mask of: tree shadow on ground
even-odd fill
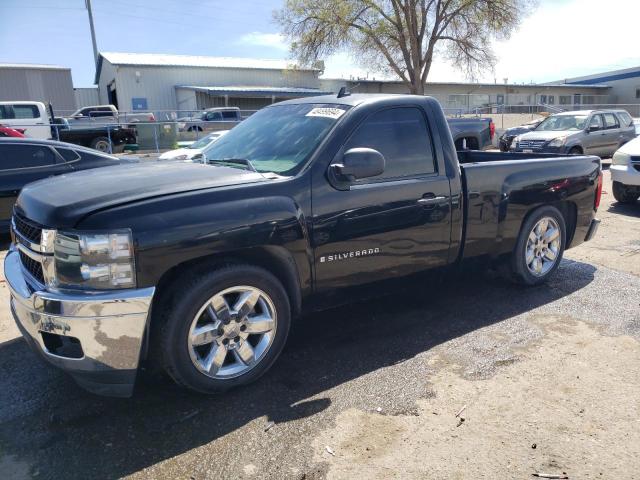
[[[0,345],[0,389],[3,393],[0,408],[0,451],[30,463],[41,478],[119,478],[214,441],[243,427],[254,419],[264,416],[277,424],[310,417],[331,405],[329,390],[380,369],[408,360],[445,342],[553,302],[586,286],[593,280],[595,267],[578,262],[564,261],[550,285],[530,288],[513,285],[499,278],[478,274],[455,277],[440,284],[413,282],[399,287],[401,292],[307,316],[297,322],[285,350],[270,372],[253,384],[216,397],[203,396],[180,390],[165,382],[160,384],[141,381],[132,399],[101,398],[84,392],[63,373],[44,366],[23,342],[10,342]]]

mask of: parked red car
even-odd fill
[[[12,137],[23,138],[25,137],[24,133],[24,129],[16,129],[0,125],[0,137]]]

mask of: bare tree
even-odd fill
[[[492,68],[496,59],[490,45],[490,40],[507,38],[518,25],[520,20],[533,8],[535,0],[285,0],[285,6],[273,15],[291,42],[292,52],[302,64],[311,64],[321,57],[345,50],[370,69],[397,75],[413,94],[424,94],[424,88],[435,54],[448,60],[472,79],[481,71]]]

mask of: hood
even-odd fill
[[[580,133],[584,131],[580,130],[553,131],[541,131],[535,130],[530,132],[522,134],[519,138],[521,140],[540,140],[549,141],[559,137],[562,137]]]
[[[170,162],[164,163],[145,163],[99,168],[53,177],[27,185],[21,192],[16,203],[16,209],[26,217],[42,225],[54,228],[71,228],[86,215],[96,211],[119,205],[149,198],[197,190],[268,181],[269,180],[258,173],[238,168],[206,165],[195,163]]]
[[[505,130],[504,135],[509,136],[513,136],[522,134],[531,131],[533,127],[532,126],[526,127],[528,126],[515,126],[517,127],[512,127]]]
[[[618,152],[624,153],[624,154],[636,156],[640,156],[640,137],[637,137],[632,140],[626,143],[618,149]]]
[[[174,159],[179,156],[183,155],[187,155],[186,159],[191,159],[202,151],[199,149],[179,148],[181,149],[172,150],[164,153],[159,156],[159,159],[163,160]]]

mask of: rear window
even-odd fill
[[[18,144],[12,145],[8,144],[0,145],[0,170],[42,167],[55,164],[57,159],[52,149],[47,146]]]
[[[237,120],[237,112],[235,111],[223,111],[222,114],[223,119]]]
[[[57,152],[63,157],[66,162],[69,162],[74,161],[79,159],[80,157],[77,152],[73,150],[64,148],[56,148]]]
[[[625,126],[630,126],[634,123],[630,114],[626,112],[618,112],[618,116],[620,119],[622,125]]]
[[[38,109],[36,105],[13,105],[14,118],[19,119],[32,119],[39,118],[40,114]]]

